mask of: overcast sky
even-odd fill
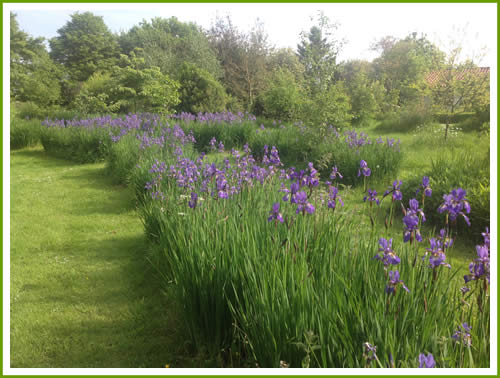
[[[126,31],[144,19],[149,20],[154,17],[170,17],[175,16],[182,21],[192,21],[207,29],[211,26],[217,15],[224,16],[229,14],[233,22],[240,30],[248,31],[258,17],[263,22],[271,43],[278,47],[289,47],[296,48],[300,32],[311,27],[311,17],[321,10],[333,21],[339,23],[338,38],[347,40],[340,55],[340,60],[359,59],[371,60],[378,55],[369,49],[372,43],[387,35],[403,38],[412,32],[422,33],[444,50],[455,27],[467,27],[466,55],[470,55],[477,52],[481,47],[486,47],[488,51],[480,64],[484,66],[496,66],[497,46],[497,4],[460,3],[454,4],[407,4],[358,4],[350,3],[312,4],[283,4],[248,3],[232,4],[184,3],[186,4],[4,4],[4,9],[16,12],[21,29],[33,36],[53,37],[57,35],[57,30],[69,20],[71,14],[77,11],[90,11],[97,15],[102,16],[107,26],[114,32]]]

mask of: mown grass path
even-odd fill
[[[42,149],[38,148],[11,152],[11,251],[11,367],[163,367],[172,360],[177,353],[180,345],[170,304],[156,283],[155,273],[146,259],[147,247],[141,223],[134,210],[133,194],[128,188],[113,186],[108,178],[103,175],[103,164],[79,165],[47,156]]]

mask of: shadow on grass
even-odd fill
[[[60,237],[45,238],[52,226],[50,219],[32,215],[34,208],[23,206],[23,218],[32,222],[43,222],[41,237],[36,243],[26,241],[31,235],[22,235],[12,242],[18,253],[12,256],[11,267],[16,272],[16,285],[11,293],[11,367],[137,367],[192,366],[183,344],[181,323],[173,296],[162,288],[157,273],[147,259],[149,249],[142,233],[118,228],[127,227],[139,230],[138,224],[121,219],[121,212],[129,212],[132,194],[128,190],[109,186],[108,180],[97,167],[76,166],[72,163],[48,156],[40,149],[11,152],[13,157],[17,155],[23,159],[14,159],[12,166],[18,169],[18,176],[34,177],[38,174],[53,175],[55,181],[65,180],[72,181],[71,188],[63,202],[62,213],[58,215],[66,218],[69,222]],[[53,193],[41,191],[43,197],[53,202],[57,195],[55,188]],[[85,231],[94,220],[103,232]],[[98,213],[106,216],[80,220],[79,215],[93,215]],[[29,185],[36,186],[32,179],[22,189],[30,191]],[[117,231],[104,232],[116,227]]]
[[[33,367],[164,367],[166,363],[173,364],[181,346],[178,322],[173,301],[165,296],[156,273],[146,258],[145,240],[141,237],[120,237],[104,240],[75,240],[69,253],[67,245],[55,246],[51,253],[66,257],[70,260],[55,271],[46,286],[27,283],[21,289],[21,295],[14,305],[26,308],[61,309],[40,327],[41,323],[24,324],[24,332],[28,332],[36,343],[43,346],[46,365]]]

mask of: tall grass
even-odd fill
[[[39,120],[32,120],[12,119],[10,123],[10,146],[11,150],[19,149],[27,147],[31,147],[35,146],[40,143],[40,135],[42,131],[42,127]]]
[[[176,282],[179,299],[185,308],[185,319],[193,339],[213,346],[213,351],[227,350],[237,342],[240,352],[262,367],[279,367],[283,362],[293,367],[358,367],[373,366],[390,367],[392,358],[396,367],[416,367],[419,352],[432,352],[441,367],[488,366],[489,345],[485,341],[489,313],[472,310],[461,302],[461,294],[454,278],[457,271],[441,267],[434,272],[422,259],[423,247],[395,240],[393,247],[402,260],[397,268],[411,292],[407,293],[400,287],[394,295],[386,295],[387,273],[381,263],[373,259],[378,250],[378,236],[356,224],[356,212],[340,209],[335,213],[321,206],[318,198],[315,215],[296,214],[294,205],[280,201],[279,181],[275,176],[265,184],[243,190],[230,200],[212,199],[207,193],[195,210],[188,207],[189,193],[167,178],[161,188],[166,197],[148,203],[140,212],[149,234],[157,240],[170,269],[168,277]],[[468,349],[451,339],[455,330],[466,320],[475,330],[474,342],[478,349]],[[365,342],[376,345],[378,361],[369,363],[363,357],[363,346]],[[267,220],[273,202],[280,202],[285,223]]]

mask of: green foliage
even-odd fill
[[[351,102],[353,118],[353,123],[361,124],[370,120],[375,119],[380,112],[380,107],[377,101],[377,97],[381,98],[384,94],[380,92],[381,86],[377,82],[371,83],[368,80],[367,76],[363,74],[359,74],[355,78],[349,85],[350,89],[350,93],[349,93]],[[376,90],[379,90],[379,96],[377,96]]]
[[[269,86],[259,97],[255,105],[256,113],[270,119],[278,119],[286,121],[298,120],[302,110],[303,99],[305,92],[295,80],[295,76],[291,71],[284,69],[278,69],[274,74],[273,78]]]
[[[113,113],[118,111],[120,107],[120,102],[113,103],[110,98],[114,89],[117,84],[110,72],[100,73],[102,72],[95,72],[83,83],[79,93],[75,99],[74,104],[75,108],[82,114],[98,114]]]
[[[217,18],[214,24],[208,33],[211,44],[217,53],[218,58],[221,63],[224,72],[222,81],[230,95],[236,98],[238,102],[242,104],[247,111],[253,108],[254,102],[259,95],[266,88],[268,80],[268,75],[267,58],[271,49],[267,40],[268,37],[263,28],[263,24],[257,21],[252,29],[248,34],[241,32],[232,23],[229,17],[225,19],[221,18]]]
[[[402,40],[397,40],[387,37],[376,44],[372,49],[381,51],[381,56],[373,61],[374,74],[374,78],[382,82],[386,89],[387,93],[398,93],[398,105],[406,105],[412,103],[420,97],[420,92],[416,86],[423,78],[425,73],[434,70],[439,69],[444,63],[445,54],[427,39],[425,35],[418,37],[416,33],[412,33]]]
[[[114,66],[113,75],[118,86],[114,89],[112,98],[120,107],[123,112],[150,112],[171,113],[174,108],[180,101],[178,92],[180,84],[161,72],[158,67],[145,68],[144,58],[143,58],[132,52],[129,57],[125,55],[121,55],[120,66]]]
[[[110,69],[116,63],[119,52],[119,47],[116,39],[105,24],[101,16],[95,16],[90,12],[78,13],[71,14],[71,20],[57,31],[58,35],[50,40],[50,56],[57,62],[66,67],[72,80],[77,81],[85,81],[96,71],[105,71]]]
[[[349,97],[342,82],[334,83],[326,90],[307,97],[303,105],[302,116],[301,118],[306,120],[314,125],[322,125],[320,124],[332,125],[338,128],[343,128],[349,126],[352,117]]]
[[[336,58],[343,44],[332,37],[339,25],[335,24],[331,24],[329,19],[321,11],[317,16],[316,24],[311,27],[309,31],[301,33],[301,41],[297,48],[299,58],[305,69],[304,75],[307,84],[310,90],[314,95],[318,92],[324,92],[333,82],[336,69]]]
[[[137,48],[143,48],[146,68],[159,67],[162,73],[178,80],[179,68],[186,62],[192,64],[210,73],[213,77],[218,79],[222,74],[220,65],[217,59],[215,52],[211,47],[207,38],[200,26],[190,22],[186,23],[179,21],[175,16],[167,19],[156,17],[149,22],[143,21],[137,26],[132,27],[128,32],[120,35],[119,42],[124,53],[129,54]]]
[[[26,33],[20,30],[14,13],[10,13],[10,90],[11,100],[26,102],[32,102],[40,106],[46,106],[57,103],[59,101],[61,90],[59,82],[61,75],[61,70],[50,58],[43,43],[43,38],[32,38]]]
[[[178,111],[194,113],[203,112],[221,112],[225,110],[227,99],[227,95],[224,88],[209,72],[197,67],[192,64],[184,63],[179,73],[180,93],[180,102],[177,108]]]

